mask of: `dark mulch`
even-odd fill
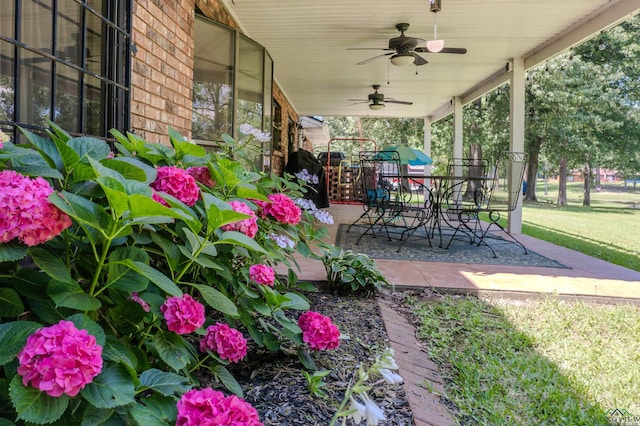
[[[332,318],[344,337],[338,349],[315,354],[314,360],[319,370],[331,370],[330,374],[324,378],[326,398],[314,397],[307,389],[307,382],[302,372],[303,366],[295,355],[271,354],[251,348],[247,360],[229,368],[242,386],[245,399],[257,409],[264,426],[276,425],[287,426],[328,425],[344,395],[345,388],[354,379],[359,363],[369,367],[375,358],[389,345],[384,325],[375,299],[356,296],[337,297],[323,292],[306,294],[314,310]],[[387,420],[379,425],[408,426],[413,424],[412,414],[405,394],[401,385],[390,385],[380,378],[375,376],[373,388],[368,394],[385,412]],[[219,387],[215,384],[201,384]],[[347,425],[354,425],[350,420]]]

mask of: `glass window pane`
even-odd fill
[[[219,26],[198,17],[195,21],[195,48],[193,97],[192,135],[195,140],[219,140],[223,133],[232,134],[233,92],[233,60],[234,54],[233,31]]]
[[[238,93],[236,129],[243,124],[249,124],[258,129],[262,129],[263,109],[263,87],[264,65],[264,49],[260,46],[245,37],[241,37],[240,42],[237,79]]]
[[[6,1],[2,3],[2,13],[0,13],[0,27],[2,30],[2,34],[15,39],[15,10],[13,1]]]
[[[21,50],[22,55],[20,65],[20,86],[17,90],[20,97],[19,102],[20,108],[16,121],[45,127],[45,119],[51,119],[51,88],[52,62],[48,59],[26,50]]]
[[[21,14],[20,41],[32,47],[43,50],[50,53],[52,52],[52,0],[44,0],[42,1],[24,1]]]
[[[103,116],[101,107],[102,91],[101,86],[102,84],[99,79],[87,75],[85,77],[84,94],[85,98],[84,111],[84,132],[93,135],[100,135],[104,134],[104,130]]]
[[[79,118],[81,101],[80,94],[80,81],[81,77],[80,72],[72,68],[62,64],[58,64],[56,76],[56,93],[55,100],[54,121],[64,129],[71,132],[80,132]]]
[[[81,6],[73,0],[62,0],[58,2],[58,10],[56,15],[57,23],[57,39],[56,48],[58,52],[57,56],[74,64],[80,66],[82,65],[82,51],[83,35],[81,29]]]
[[[86,62],[87,60],[86,67],[89,71],[99,75],[103,74],[103,34],[106,27],[102,20],[92,13],[87,13],[86,18],[87,25],[86,32]]]
[[[4,122],[9,121],[14,121],[13,116],[14,112],[15,80],[14,73],[14,46],[4,41],[0,41],[0,121]]]

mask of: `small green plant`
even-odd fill
[[[303,370],[302,372],[306,379],[307,383],[307,388],[312,395],[316,397],[326,398],[326,395],[323,389],[327,384],[323,381],[323,378],[330,374],[331,370],[316,371],[311,374]]]
[[[323,261],[327,274],[327,282],[330,290],[336,294],[359,293],[370,293],[380,291],[383,286],[392,286],[378,269],[374,261],[365,254],[357,253],[350,250],[344,250],[338,247],[332,246],[326,246],[321,248],[322,256],[319,257]]]

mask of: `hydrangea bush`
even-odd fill
[[[171,146],[148,143],[135,135],[113,131],[115,150],[102,140],[86,137],[73,138],[54,124],[47,138],[21,129],[28,144],[4,142],[0,150],[0,301],[0,406],[9,424],[114,425],[261,424],[256,410],[242,399],[242,390],[225,366],[250,358],[249,344],[298,356],[308,366],[309,352],[334,348],[339,344],[339,332],[328,317],[311,311],[294,270],[294,251],[311,257],[310,244],[326,236],[326,229],[317,225],[318,209],[301,209],[297,202],[306,189],[294,181],[251,170],[233,158],[235,142],[225,134],[221,154],[209,153],[170,130]],[[218,381],[216,389],[199,387],[199,369],[205,369]],[[273,270],[277,263],[289,268],[287,276],[277,276]]]

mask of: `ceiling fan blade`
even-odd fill
[[[391,99],[384,98],[384,102],[389,103],[401,104],[406,105],[411,105],[414,103],[412,102],[406,101],[402,101]]]
[[[367,102],[370,100],[360,99],[347,99],[347,101],[354,102]]]
[[[381,50],[388,51],[393,50],[395,49],[383,48],[348,48],[345,50]]]
[[[362,65],[383,57],[395,54],[395,52],[389,52],[391,53],[387,53],[362,61],[356,64],[358,65]]]
[[[416,53],[412,52],[413,55],[415,59],[414,62],[415,65],[418,66],[424,65],[428,63],[429,62]]]
[[[413,52],[424,53],[440,53],[461,54],[466,54],[468,49],[464,48],[459,48],[447,47],[443,48],[440,52],[434,52],[430,51],[427,47],[416,47]]]

